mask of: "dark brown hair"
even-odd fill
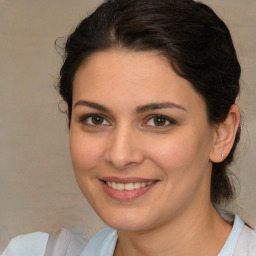
[[[240,68],[229,30],[222,20],[217,16],[211,8],[204,4],[190,0],[108,0],[103,3],[89,16],[83,20],[68,38],[65,47],[64,63],[60,71],[59,92],[68,106],[67,114],[70,122],[72,111],[72,85],[75,72],[84,60],[95,52],[115,47],[120,47],[135,51],[157,51],[167,59],[178,75],[186,79],[192,83],[194,89],[204,98],[207,108],[208,120],[209,124],[219,124],[225,120],[232,104],[234,104],[239,91]],[[234,197],[234,189],[227,168],[233,159],[234,152],[240,136],[240,126],[233,147],[229,155],[220,163],[213,163],[211,186],[211,200],[213,204],[227,203]]]

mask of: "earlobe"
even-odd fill
[[[217,126],[215,139],[210,156],[211,161],[216,163],[221,162],[227,157],[233,146],[238,128],[240,123],[240,113],[239,108],[234,103],[230,108],[229,112],[226,119],[221,123]]]

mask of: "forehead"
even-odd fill
[[[190,82],[177,75],[166,59],[155,52],[142,52],[128,51],[111,49],[106,51],[98,52],[89,57],[78,69],[75,75],[73,86],[73,97],[74,101],[84,97],[88,100],[116,102],[121,103],[135,102],[140,105],[156,101],[171,101],[178,104],[196,103],[200,99],[200,103],[204,105],[204,101],[194,90]]]
[[[128,78],[131,80],[135,80],[139,79],[148,78],[152,73],[152,76],[161,75],[166,71],[170,70],[170,66],[166,58],[156,51],[134,51],[128,50],[124,48],[113,48],[103,51],[99,51],[89,56],[81,65],[78,69],[75,75],[75,79],[78,72],[86,72],[92,75],[96,74],[110,78],[118,78],[118,76],[127,79],[127,76],[133,74]],[[154,71],[154,73],[151,72]]]

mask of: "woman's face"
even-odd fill
[[[144,230],[168,223],[178,217],[210,204],[210,186],[211,164],[209,160],[215,138],[215,129],[208,124],[207,120],[205,103],[201,96],[195,92],[190,83],[176,74],[164,58],[153,52],[130,52],[122,50],[107,50],[92,55],[76,72],[73,85],[73,103],[70,133],[70,146],[73,165],[77,181],[82,192],[97,213],[108,225],[121,230]]]

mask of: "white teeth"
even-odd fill
[[[139,189],[141,187],[140,183],[134,183],[134,187],[135,189]]]
[[[142,188],[148,186],[152,184],[154,182],[143,182],[129,183],[123,184],[125,183],[119,183],[107,181],[106,184],[110,187],[117,190],[125,190],[129,191]]]
[[[134,184],[132,183],[128,183],[124,185],[124,189],[127,190],[134,190]]]
[[[146,183],[144,181],[142,184],[141,182],[141,187],[145,187],[146,185]]]
[[[117,186],[115,182],[112,182],[112,187],[113,189],[117,189]]]
[[[120,183],[116,183],[116,189],[119,190],[124,190],[125,186],[125,184]]]

